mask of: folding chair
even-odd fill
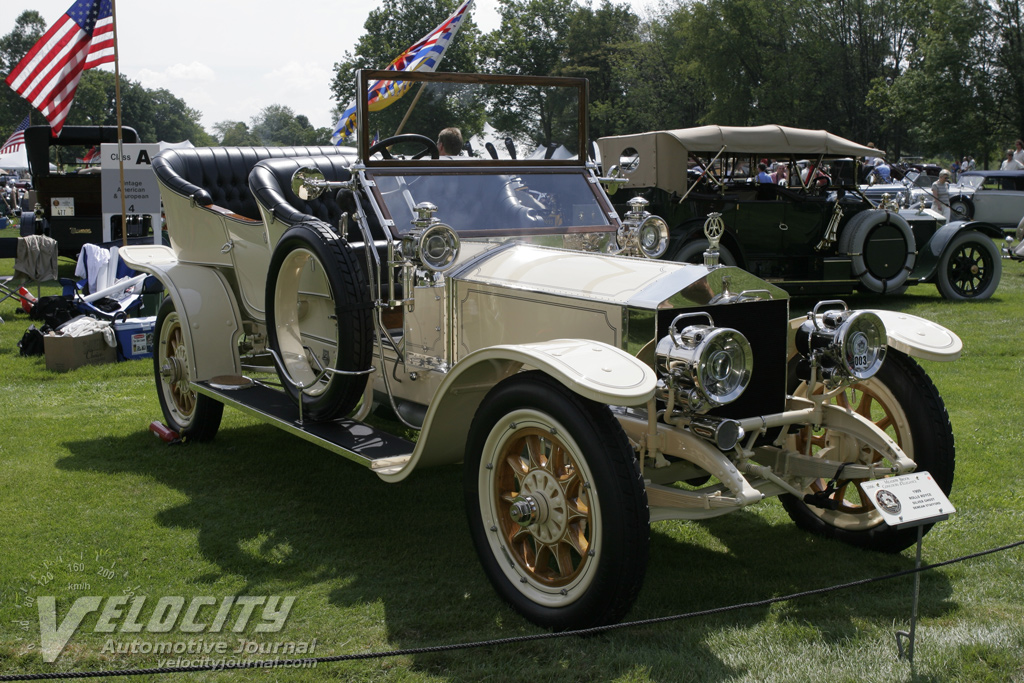
[[[0,304],[12,297],[24,302],[24,298],[19,291],[19,287],[36,286],[38,297],[42,283],[54,282],[58,280],[57,264],[58,260],[57,241],[47,236],[41,235],[30,235],[24,237],[0,239],[0,258],[13,258],[15,262],[13,275],[0,277]]]
[[[147,293],[154,281],[158,286],[160,281],[144,273],[139,275],[120,259],[117,246],[85,244],[79,255],[76,275],[84,279],[77,281],[61,278],[65,296],[72,296],[80,313],[101,319],[112,320],[125,318],[143,305],[142,293]],[[100,299],[116,301],[119,307],[110,311],[95,305]]]

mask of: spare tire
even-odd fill
[[[911,228],[907,221],[897,213],[881,210],[866,210],[854,216],[844,228],[839,240],[839,253],[850,256],[852,264],[852,274],[864,288],[877,293],[892,293],[902,287],[907,280],[916,262],[917,251],[915,239]]]
[[[268,276],[266,294],[268,340],[284,387],[295,402],[302,401],[303,417],[312,421],[323,421],[347,414],[356,406],[366,385],[371,360],[373,339],[372,308],[367,285],[358,258],[350,244],[333,233],[320,221],[307,221],[287,230],[273,251]]]

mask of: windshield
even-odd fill
[[[585,173],[553,170],[504,173],[437,172],[427,175],[413,174],[406,170],[372,172],[367,174],[375,183],[374,193],[398,234],[411,231],[415,205],[427,201],[438,207],[435,217],[465,236],[488,236],[518,234],[546,234],[568,232],[607,231],[612,229],[608,214],[611,209]]]
[[[510,161],[525,164],[578,164],[585,139],[586,79],[417,72],[402,72],[400,81],[387,79],[396,77],[395,71],[362,71],[357,83],[365,102],[359,122],[349,139],[358,137],[361,154],[368,166],[389,164],[389,155],[397,160],[430,163],[433,155],[439,152],[441,163]],[[441,133],[453,129],[456,135]]]
[[[977,175],[979,176],[961,176],[959,184],[964,187],[973,189],[977,189],[981,187],[985,180],[985,176]]]

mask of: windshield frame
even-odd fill
[[[517,75],[472,74],[448,72],[397,71],[359,69],[357,73],[357,93],[356,98],[358,129],[357,147],[360,163],[369,168],[408,166],[411,161],[403,159],[370,159],[368,151],[371,146],[370,126],[368,120],[367,93],[372,83],[379,80],[397,80],[415,83],[435,82],[440,83],[485,84],[500,84],[516,86],[553,87],[577,90],[578,131],[577,149],[581,150],[581,157],[586,155],[588,135],[588,82],[586,78],[568,77],[545,77]],[[415,161],[417,166],[435,165],[443,167],[470,164],[475,168],[493,166],[521,168],[538,167],[583,167],[587,163],[585,158],[569,159],[491,159],[475,158],[435,159],[426,158]]]

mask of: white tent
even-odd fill
[[[24,143],[16,151],[6,154],[0,156],[0,168],[10,171],[28,170],[28,165],[26,149]]]

